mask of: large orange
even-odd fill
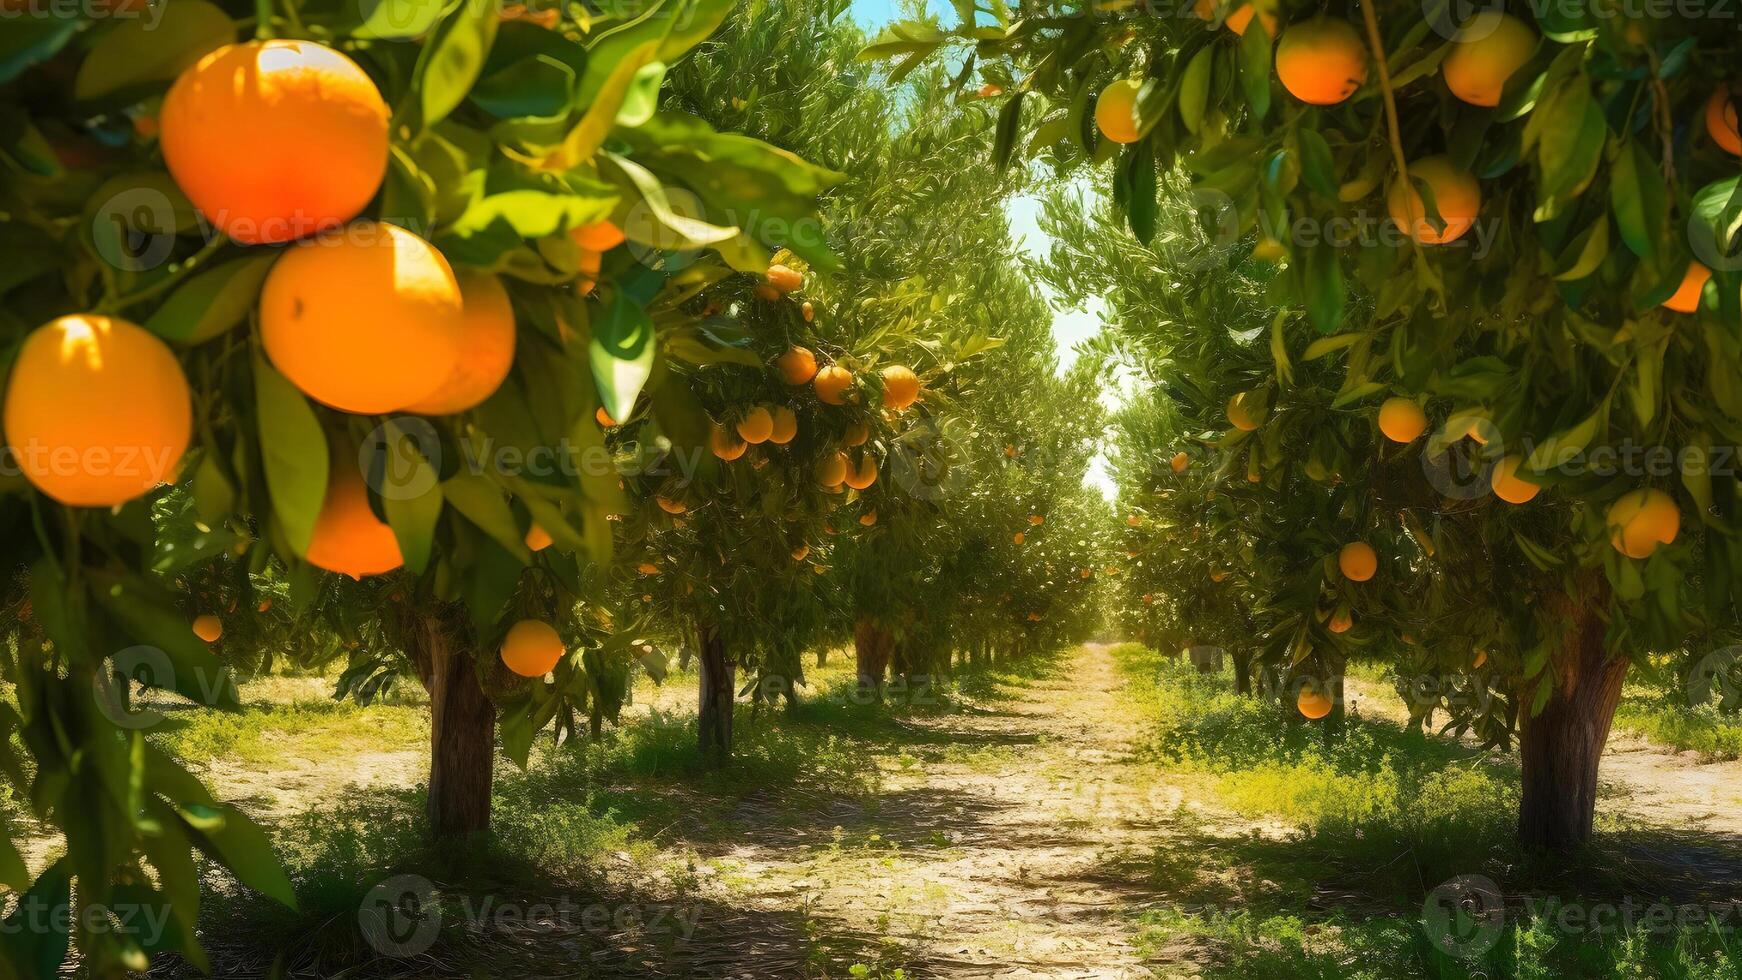
[[[172,479],[192,436],[190,388],[173,353],[159,338],[127,320],[77,314],[56,319],[30,333],[19,348],[4,400],[4,436],[16,465],[33,485],[60,503],[75,506],[110,507],[125,503]]]
[[[1175,474],[1179,474],[1184,472],[1190,467],[1190,456],[1184,451],[1178,451],[1170,458],[1170,467]]]
[[[1136,114],[1136,100],[1141,84],[1137,79],[1119,79],[1106,86],[1098,96],[1095,111],[1095,119],[1102,136],[1114,142],[1124,144],[1135,142],[1141,135]]]
[[[1302,688],[1297,697],[1297,709],[1308,720],[1318,720],[1330,715],[1334,704],[1330,697],[1313,686],[1307,685]]]
[[[1232,396],[1227,404],[1226,414],[1231,426],[1242,431],[1253,431],[1262,423],[1267,415],[1258,392],[1243,392]]]
[[[420,237],[393,225],[364,221],[348,226],[339,237],[305,241],[285,251],[267,275],[260,302],[261,335],[271,361],[293,384],[314,399],[344,411],[367,414],[398,411],[433,397],[454,372],[465,328],[461,290],[445,258]]]
[[[498,277],[487,273],[466,271],[456,273],[463,305],[463,328],[456,365],[445,383],[427,398],[407,407],[407,411],[427,415],[447,415],[469,410],[489,398],[503,382],[512,367],[516,337],[514,313],[506,290]]]
[[[1386,400],[1381,406],[1378,417],[1379,428],[1386,438],[1396,443],[1408,443],[1420,436],[1427,426],[1427,419],[1421,407],[1413,400],[1401,397],[1394,397]]]
[[[1698,308],[1705,284],[1711,277],[1711,270],[1699,262],[1690,262],[1682,282],[1675,293],[1661,304],[1665,308],[1681,313],[1694,313]]]
[[[785,445],[789,443],[796,437],[798,430],[798,420],[796,414],[789,406],[774,406],[771,410],[772,426],[768,441],[778,445]]]
[[[847,477],[849,464],[847,455],[837,451],[822,458],[816,464],[815,473],[818,483],[826,487],[836,487],[841,485]]]
[[[1338,559],[1339,567],[1343,575],[1353,582],[1364,582],[1370,580],[1376,572],[1378,565],[1377,555],[1373,548],[1366,543],[1357,541],[1346,544],[1339,552]]]
[[[1613,503],[1605,516],[1611,536],[1611,544],[1618,551],[1632,558],[1645,558],[1653,554],[1659,545],[1673,543],[1679,533],[1680,515],[1673,499],[1665,492],[1654,489],[1642,489],[1627,493]]]
[[[740,438],[734,431],[723,425],[716,423],[711,426],[710,437],[710,447],[716,457],[724,461],[734,461],[743,456],[748,448],[748,444]]]
[[[1275,50],[1275,65],[1278,76],[1285,88],[1300,101],[1315,105],[1333,105],[1345,101],[1366,81],[1368,52],[1354,28],[1346,22],[1321,16],[1292,25],[1285,29]]]
[[[1739,132],[1738,115],[1728,85],[1723,85],[1714,90],[1706,105],[1705,121],[1708,132],[1718,146],[1733,155],[1742,155],[1742,132]]]
[[[161,139],[166,165],[179,186],[202,213],[231,238],[246,244],[284,242],[340,225],[357,216],[374,197],[386,172],[389,143],[389,110],[374,82],[347,55],[310,41],[270,40],[230,45],[212,52],[182,73],[166,95],[161,112]]]
[[[893,365],[883,369],[881,373],[884,384],[884,403],[885,407],[901,410],[908,408],[918,399],[921,387],[919,378],[910,368],[900,365]]]
[[[1409,183],[1394,179],[1387,195],[1388,212],[1397,226],[1423,244],[1443,244],[1458,239],[1473,226],[1481,205],[1481,187],[1473,175],[1459,168],[1444,156],[1431,156],[1408,164]],[[1432,189],[1436,211],[1444,223],[1443,229],[1438,229],[1428,220],[1422,196],[1415,186],[1417,180],[1424,182]]]
[[[773,288],[778,294],[787,294],[802,288],[804,279],[801,273],[783,264],[771,264],[765,275],[765,284]]]
[[[1515,454],[1504,457],[1497,462],[1490,476],[1490,484],[1497,497],[1510,504],[1524,504],[1533,499],[1542,489],[1541,485],[1519,478],[1516,473],[1523,460],[1522,456]]]
[[[193,633],[204,642],[213,643],[221,638],[223,631],[221,620],[217,616],[210,614],[201,614],[192,621],[191,628]]]
[[[736,424],[736,432],[746,443],[758,444],[768,441],[774,432],[774,422],[772,414],[767,407],[757,406],[749,410]]]
[[[587,252],[597,254],[608,251],[625,241],[625,233],[609,219],[570,229],[569,236],[577,247]]]
[[[795,386],[809,383],[817,373],[818,367],[814,353],[807,348],[794,345],[776,359],[776,367],[785,383]]]
[[[1534,31],[1519,18],[1495,11],[1485,11],[1476,14],[1460,28],[1449,53],[1442,63],[1441,70],[1449,89],[1457,98],[1472,105],[1491,107],[1498,106],[1506,82],[1531,59],[1535,52],[1538,40]]]
[[[391,571],[402,566],[403,560],[397,541],[390,527],[375,516],[371,509],[363,477],[349,454],[342,454],[333,464],[324,501],[305,557],[312,565],[358,579]]]
[[[855,467],[850,468],[844,479],[846,485],[855,490],[865,490],[877,481],[878,472],[876,459],[869,453],[863,453]]]
[[[844,405],[847,393],[853,383],[853,373],[838,365],[830,365],[819,370],[814,376],[813,387],[818,398],[825,403],[833,405]]]
[[[554,669],[565,653],[563,641],[555,629],[546,622],[528,619],[517,622],[507,633],[500,651],[501,658],[510,671],[522,677],[535,678],[542,677]]]

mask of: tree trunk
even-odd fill
[[[1252,690],[1250,673],[1252,654],[1249,650],[1244,652],[1237,652],[1232,655],[1234,670],[1234,682],[1236,695],[1250,695]]]
[[[420,617],[413,627],[410,652],[431,702],[431,754],[428,799],[428,818],[433,836],[442,840],[463,838],[485,831],[489,828],[495,751],[495,709],[482,688],[470,657],[456,649],[443,621],[435,617]]]
[[[892,644],[890,634],[879,626],[871,616],[860,616],[856,623],[854,636],[857,680],[861,694],[867,697],[874,697],[880,701]]]
[[[699,672],[698,744],[702,755],[722,766],[729,757],[731,751],[735,690],[735,662],[729,659],[723,637],[712,627],[703,627],[700,633]]]
[[[1629,662],[1625,656],[1608,654],[1604,641],[1605,625],[1599,614],[1606,602],[1606,589],[1589,589],[1582,601],[1563,596],[1555,605],[1563,605],[1567,630],[1557,644],[1547,666],[1555,688],[1540,713],[1533,715],[1528,710],[1541,677],[1525,682],[1520,694],[1520,745],[1522,785],[1518,836],[1524,846],[1564,852],[1585,843],[1592,834],[1599,762],[1617,708]]]

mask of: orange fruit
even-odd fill
[[[1488,661],[1488,653],[1484,650],[1478,650],[1472,664],[1472,669],[1480,669]]]
[[[803,287],[803,275],[797,271],[783,264],[771,264],[765,275],[765,284],[771,287],[779,294],[788,294]]]
[[[1327,623],[1327,628],[1333,633],[1340,634],[1345,633],[1352,628],[1352,617],[1348,611],[1340,609],[1332,613]]]
[[[1006,458],[1014,458],[1020,453],[1014,445],[1008,444],[1004,448],[1004,454]]]
[[[600,426],[607,429],[616,427],[619,423],[613,418],[610,415],[602,405],[595,410],[595,419]]]
[[[862,454],[856,467],[850,468],[844,479],[847,486],[855,490],[863,490],[875,483],[878,475],[877,462],[874,456],[867,452]]]
[[[571,229],[569,235],[572,242],[580,249],[587,253],[601,254],[625,242],[624,232],[610,220],[603,220]],[[597,265],[593,271],[597,271]]]
[[[456,274],[462,301],[463,326],[455,368],[444,384],[432,395],[408,407],[406,411],[427,415],[451,415],[476,407],[495,393],[512,367],[516,339],[514,314],[505,288],[495,275],[465,270]]]
[[[829,365],[816,372],[813,381],[813,385],[816,395],[822,402],[833,405],[845,405],[847,392],[853,384],[853,375],[846,369],[837,365]]]
[[[1224,26],[1238,35],[1243,36],[1257,11],[1250,2],[1240,5],[1230,12],[1224,22]],[[1269,36],[1274,37],[1277,31],[1278,21],[1274,14],[1267,12],[1258,14],[1260,22]]]
[[[1453,241],[1465,234],[1474,223],[1481,206],[1481,190],[1477,179],[1471,174],[1458,168],[1444,156],[1432,156],[1410,163],[1408,172],[1410,179],[1408,184],[1394,179],[1387,193],[1387,205],[1390,216],[1399,228],[1422,244],[1441,244]],[[1445,226],[1438,230],[1427,217],[1422,196],[1415,186],[1417,180],[1424,182],[1432,189],[1436,209]]]
[[[217,616],[210,614],[201,614],[194,619],[191,626],[192,632],[201,640],[208,643],[216,642],[222,635],[223,630],[221,622]]]
[[[1285,88],[1300,101],[1315,105],[1333,105],[1345,101],[1366,81],[1368,52],[1354,28],[1346,22],[1322,16],[1291,25],[1283,32],[1275,50],[1275,65],[1278,76]]]
[[[771,410],[772,422],[772,429],[768,440],[774,444],[783,445],[790,443],[796,436],[798,429],[798,420],[796,414],[789,406],[776,406]]]
[[[794,345],[776,359],[776,367],[786,384],[796,386],[806,384],[816,376],[818,367],[814,353],[807,348]]]
[[[1476,106],[1493,107],[1498,105],[1506,82],[1533,57],[1537,46],[1537,37],[1534,31],[1519,18],[1495,11],[1484,11],[1474,15],[1458,31],[1450,52],[1442,62],[1441,70],[1449,89],[1460,100]]]
[[[644,576],[656,576],[661,573],[658,566],[651,562],[643,561],[637,565],[637,571]]]
[[[736,424],[736,432],[746,443],[759,444],[768,441],[773,432],[774,424],[772,414],[766,407],[757,406],[749,410]]]
[[[1733,155],[1742,155],[1742,134],[1739,130],[1737,112],[1727,85],[1723,85],[1714,90],[1706,105],[1705,121],[1708,133],[1719,147]]]
[[[1016,532],[1013,536],[1013,543],[1017,545],[1021,545],[1025,543],[1026,537],[1023,532]]]
[[[1665,492],[1654,489],[1641,489],[1624,494],[1610,506],[1605,520],[1611,534],[1611,544],[1618,551],[1632,558],[1645,558],[1653,554],[1659,545],[1673,543],[1679,533],[1680,515],[1673,499]]]
[[[1031,622],[1037,622],[1042,620],[1042,616],[1038,613],[1034,612],[1027,613],[1027,620]]]
[[[1255,431],[1266,417],[1257,392],[1242,392],[1231,397],[1227,403],[1226,414],[1231,426],[1242,431]]]
[[[263,613],[269,611],[273,606],[273,600],[269,598],[261,601],[257,606],[257,612]]]
[[[510,628],[504,639],[500,652],[501,659],[510,671],[522,677],[539,678],[551,672],[565,654],[565,646],[560,636],[552,626],[542,621],[528,619],[519,621]]]
[[[1682,282],[1675,293],[1661,304],[1664,308],[1680,313],[1694,313],[1698,308],[1705,284],[1711,277],[1711,271],[1700,262],[1690,262]]]
[[[1038,526],[1043,524],[1045,520],[1044,516],[1037,514],[1032,514],[1028,519],[1029,524],[1032,526]]]
[[[876,524],[877,520],[877,513],[875,508],[864,513],[859,519],[859,523],[863,526],[872,526]]]
[[[711,426],[710,442],[711,448],[716,457],[725,461],[733,461],[743,456],[748,448],[748,444],[741,439],[732,431],[725,426],[716,423]]]
[[[526,533],[523,540],[527,548],[534,552],[539,552],[552,545],[553,540],[547,531],[536,523],[533,523]]]
[[[791,551],[791,556],[794,561],[802,561],[808,556],[810,549],[808,544],[802,544]]]
[[[305,394],[336,409],[361,414],[395,412],[434,396],[456,370],[466,326],[461,289],[446,259],[420,237],[390,224],[361,221],[348,226],[343,236],[331,241],[305,241],[286,250],[268,272],[260,299],[261,338],[273,365]]]
[[[836,487],[841,485],[847,477],[849,461],[845,453],[836,452],[822,458],[816,465],[815,474],[819,484],[828,487]]]
[[[161,339],[129,321],[93,315],[63,316],[31,332],[19,347],[6,390],[3,413],[4,437],[17,467],[32,484],[54,500],[70,506],[113,507],[143,495],[160,484],[172,481],[193,433],[190,389],[175,355]]]
[[[869,439],[870,433],[869,425],[862,421],[850,424],[842,435],[842,444],[851,447],[863,446]]]
[[[991,98],[1003,94],[1003,88],[997,84],[991,83],[984,83],[977,91],[978,98]]]
[[[1134,513],[1128,515],[1126,519],[1127,526],[1135,527],[1140,526],[1142,522],[1142,516]]]
[[[1383,435],[1391,441],[1398,443],[1410,443],[1420,436],[1427,426],[1427,419],[1421,407],[1413,400],[1401,397],[1391,397],[1381,405],[1378,416],[1378,425]]]
[[[1534,498],[1542,489],[1541,485],[1518,478],[1516,473],[1523,460],[1522,456],[1515,454],[1504,457],[1497,462],[1490,476],[1491,488],[1501,500],[1514,504],[1523,504]]]
[[[1100,93],[1096,101],[1095,118],[1097,126],[1104,137],[1116,143],[1127,144],[1137,141],[1141,136],[1138,121],[1135,115],[1137,96],[1141,86],[1140,81],[1132,79],[1119,79],[1107,85]]]
[[[655,500],[660,509],[669,514],[680,515],[687,512],[687,505],[680,501],[662,496],[656,496]]]
[[[176,183],[198,209],[229,237],[244,244],[283,243],[340,225],[359,215],[375,195],[387,171],[389,109],[375,84],[352,59],[333,49],[310,41],[266,40],[225,46],[207,55],[180,74],[163,101],[160,123],[164,160]]]
[[[808,323],[814,321],[815,311],[811,301],[806,301],[801,304],[801,314],[804,320]]]
[[[1338,557],[1338,565],[1343,575],[1351,581],[1362,582],[1370,580],[1376,572],[1378,564],[1376,552],[1370,545],[1359,541],[1346,544],[1340,551]]]
[[[1304,686],[1297,696],[1297,709],[1306,718],[1310,720],[1319,720],[1329,715],[1334,707],[1333,702],[1330,697],[1311,686]]]
[[[920,392],[920,381],[914,372],[906,366],[893,365],[883,369],[881,373],[884,385],[883,402],[886,407],[901,410],[908,408],[917,400]]]
[[[1179,451],[1172,456],[1170,462],[1170,466],[1173,472],[1177,474],[1181,474],[1189,468],[1190,462],[1190,457],[1185,451]]]
[[[317,567],[359,579],[365,576],[381,574],[401,567],[403,560],[396,538],[388,525],[376,517],[370,505],[364,480],[350,454],[342,454],[332,463],[327,490],[305,558]]]
[[[1219,569],[1214,569],[1210,571],[1209,576],[1212,582],[1219,583],[1225,580],[1228,574],[1225,570]]]

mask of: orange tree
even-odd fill
[[[1139,240],[1154,233],[1158,186],[1179,174],[1212,213],[1215,233],[1282,267],[1269,296],[1284,312],[1270,372],[1231,408],[1229,453],[1252,441],[1285,481],[1308,470],[1312,440],[1329,432],[1336,448],[1323,477],[1336,482],[1334,541],[1302,574],[1358,596],[1369,628],[1401,631],[1426,624],[1470,648],[1514,707],[1523,764],[1520,836],[1527,844],[1567,848],[1590,836],[1599,756],[1629,663],[1652,651],[1704,645],[1734,629],[1735,473],[1724,462],[1742,416],[1737,389],[1738,276],[1727,251],[1734,226],[1737,140],[1727,75],[1737,44],[1721,18],[1499,7],[1460,21],[1415,5],[1369,0],[1322,9],[1261,3],[1255,19],[1210,3],[1201,18],[1039,4],[1015,18],[1001,8],[948,34],[924,24],[901,25],[882,41],[912,55],[959,41],[1011,82],[1000,147],[1029,146],[1064,163],[1111,162],[1115,199]],[[1291,360],[1313,351],[1335,366],[1340,382],[1290,383]],[[1481,464],[1475,493],[1431,474],[1460,459]],[[1397,445],[1375,430],[1387,395],[1396,432],[1414,437]]]
[[[13,696],[0,711],[10,792],[65,839],[65,855],[34,874],[11,840],[0,851],[0,884],[22,895],[0,945],[0,974],[52,974],[73,939],[92,974],[144,969],[153,953],[172,948],[198,964],[196,849],[282,902],[294,900],[264,834],[239,811],[217,801],[145,734],[153,718],[132,706],[131,679],[220,710],[238,707],[235,686],[204,638],[264,605],[254,591],[270,581],[285,615],[334,604],[402,649],[432,694],[431,827],[445,835],[486,826],[498,703],[504,748],[522,759],[533,732],[621,694],[599,665],[604,625],[579,613],[612,549],[608,518],[627,505],[594,414],[628,415],[661,363],[657,336],[693,322],[682,301],[735,269],[763,274],[778,246],[827,266],[827,247],[796,233],[835,175],[659,104],[664,72],[726,17],[726,2],[656,3],[632,15],[391,3],[366,6],[178,2],[153,9],[11,10],[0,46],[0,104],[4,104],[4,419],[8,607],[20,611],[3,668]],[[169,926],[154,940],[121,918],[144,907],[167,909]],[[674,430],[704,424],[692,401],[655,399]],[[681,215],[670,204],[680,187],[701,203]]]

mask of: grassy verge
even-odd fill
[[[1139,943],[1156,960],[1208,961],[1210,977],[1637,977],[1738,978],[1737,910],[1719,899],[1671,901],[1659,881],[1641,880],[1623,848],[1635,848],[1640,838],[1598,844],[1592,852],[1549,863],[1517,851],[1511,842],[1518,778],[1510,760],[1473,754],[1468,748],[1381,720],[1351,719],[1341,736],[1291,718],[1281,705],[1233,695],[1227,675],[1201,675],[1132,644],[1113,651],[1130,680],[1128,696],[1155,728],[1146,762],[1202,788],[1213,806],[1293,828],[1285,833],[1238,833],[1181,810],[1179,834],[1151,858],[1149,882],[1169,900],[1137,917]],[[1503,906],[1495,918],[1456,914],[1457,881],[1491,881]],[[1709,928],[1707,914],[1726,916],[1721,928]]]
[[[1703,761],[1727,761],[1742,758],[1742,715],[1724,715],[1710,705],[1693,708],[1658,693],[1628,693],[1618,708],[1615,724],[1618,729],[1635,733],[1656,742],[1679,750],[1697,753]]]

